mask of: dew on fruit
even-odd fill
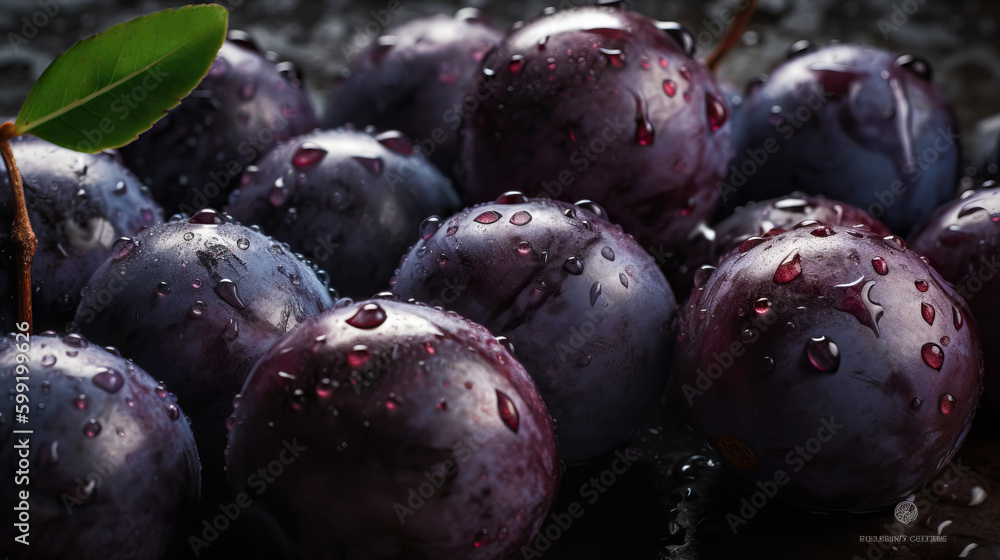
[[[886,260],[882,257],[876,255],[871,261],[874,271],[880,275],[885,275],[888,271],[888,266]]]
[[[891,235],[882,238],[884,243],[891,248],[900,250],[904,250],[906,247],[906,245],[902,238],[896,235]]]
[[[625,58],[623,52],[619,49],[600,48],[599,51],[606,57],[613,67],[620,68],[624,66]]]
[[[669,97],[672,98],[675,96],[677,89],[676,83],[670,79],[664,80],[662,85],[664,93]]]
[[[204,313],[207,307],[204,302],[199,300],[192,304],[190,309],[189,314],[192,318],[196,318],[201,317]]]
[[[101,431],[101,426],[96,419],[90,419],[85,425],[83,431],[86,436],[90,438],[96,437]]]
[[[601,251],[601,255],[606,259],[610,261],[615,261],[615,253],[613,249],[609,246],[605,246]]]
[[[124,378],[120,373],[112,369],[106,369],[98,373],[92,378],[92,383],[107,392],[113,394],[118,392],[124,384]]]
[[[529,242],[525,241],[520,241],[517,245],[517,249],[520,254],[525,255],[529,254],[531,251],[531,246]]]
[[[57,361],[56,357],[51,354],[47,354],[42,357],[41,362],[44,367],[50,367],[54,365]]]
[[[531,221],[532,217],[528,212],[524,211],[519,211],[512,215],[509,221],[512,225],[521,226],[525,225]],[[483,223],[493,223],[491,222],[480,222]],[[477,217],[477,221],[479,221]]]
[[[243,310],[247,308],[246,303],[241,300],[236,283],[229,279],[224,278],[217,283],[214,288],[215,293],[225,302],[237,310]]]
[[[447,229],[446,234],[447,236],[451,236],[455,234],[457,232],[458,228],[457,226],[451,226]]]
[[[807,344],[807,355],[813,367],[822,372],[834,373],[838,370],[840,362],[840,353],[839,348],[833,340],[826,336],[812,337]]]
[[[779,265],[776,270],[773,278],[775,282],[780,284],[787,283],[798,277],[801,273],[801,261],[799,251],[795,252],[787,256]]]
[[[529,201],[526,195],[519,191],[508,191],[499,195],[494,202],[498,204],[515,204],[528,203]]]
[[[939,408],[942,414],[948,415],[954,408],[956,402],[955,397],[948,393],[942,393],[939,398]]]
[[[772,303],[767,297],[757,299],[754,305],[754,309],[757,314],[762,315],[766,313],[772,308]]]
[[[924,362],[930,367],[939,371],[943,365],[944,357],[943,351],[941,347],[934,343],[926,343],[921,348],[921,356]]]
[[[627,289],[629,284],[628,277],[623,273],[619,273],[619,280],[623,287]]]
[[[958,308],[953,306],[953,322],[956,330],[961,330],[964,324],[964,318],[962,312]]]
[[[816,228],[810,231],[810,234],[817,237],[828,237],[836,233],[831,227],[823,225]]]
[[[738,252],[742,254],[754,248],[764,242],[766,240],[762,237],[756,236],[752,236],[743,241],[738,248]]]
[[[366,155],[360,155],[356,156],[352,156],[352,158],[364,167],[368,172],[374,176],[379,177],[382,175],[384,164],[383,160],[380,156]]]
[[[419,236],[425,241],[429,240],[440,228],[442,225],[441,219],[437,216],[430,216],[422,221],[419,227]]]
[[[84,394],[80,394],[74,398],[73,403],[74,407],[79,410],[83,410],[87,409],[89,404],[87,396]]]
[[[132,251],[136,249],[137,245],[131,238],[123,237],[118,239],[113,243],[111,251],[111,259],[115,261],[119,261],[124,259],[130,255]]]
[[[473,545],[476,549],[484,546],[489,543],[489,534],[487,529],[483,528],[477,532],[475,537],[473,541]]]
[[[512,400],[503,392],[498,389],[496,391],[498,411],[501,419],[506,426],[514,433],[518,433],[519,423],[519,414]]]
[[[706,112],[709,125],[711,131],[715,131],[724,126],[728,118],[728,112],[725,105],[721,99],[710,93],[706,93]]]
[[[513,74],[520,73],[525,64],[523,55],[513,55],[510,60],[508,64],[508,70]]]
[[[921,306],[921,314],[923,318],[929,325],[933,325],[934,320],[935,316],[935,310],[933,306],[922,301]]]
[[[483,224],[490,224],[494,223],[499,220],[502,216],[501,214],[495,211],[489,210],[491,211],[486,211],[477,216],[473,221]]]
[[[943,336],[940,340],[941,345],[947,347],[950,343],[950,337],[947,336]]]
[[[918,398],[914,398],[911,402],[911,408],[914,410],[918,410],[922,407],[923,401],[922,399]]]
[[[369,303],[360,308],[353,316],[346,320],[347,324],[360,329],[368,329],[375,328],[383,324],[388,317],[382,307],[375,303]]]
[[[769,356],[765,356],[761,358],[761,367],[764,372],[768,372],[773,371],[775,363],[773,358]]]
[[[175,405],[171,403],[171,404],[167,405],[166,409],[168,416],[172,421],[177,421],[180,417],[180,412],[179,408]]]
[[[242,237],[237,240],[237,247],[242,250],[246,250],[250,247],[250,243],[248,239]]]
[[[602,286],[600,282],[596,282],[591,286],[590,293],[590,303],[593,307],[602,292]]]
[[[317,144],[310,142],[306,142],[299,147],[292,157],[292,162],[295,167],[301,169],[306,169],[314,166],[320,162],[325,157],[328,152]]]
[[[574,275],[578,275],[582,274],[584,266],[582,260],[576,257],[570,257],[563,263],[563,269],[570,274]]]
[[[160,282],[155,289],[155,293],[159,296],[164,296],[169,294],[170,290],[169,285],[165,282]]]
[[[923,280],[919,280],[914,283],[917,290],[921,292],[925,292],[928,290],[929,286],[927,281]]]

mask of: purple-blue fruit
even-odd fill
[[[556,423],[561,457],[568,461],[590,458],[623,442],[650,415],[660,399],[669,371],[676,326],[676,304],[672,290],[652,259],[632,238],[607,221],[602,209],[587,200],[574,204],[546,199],[530,199],[511,191],[494,202],[475,206],[445,220],[430,218],[421,229],[421,238],[401,262],[392,290],[399,296],[445,307],[481,324],[513,343],[514,353],[533,377]]]
[[[527,372],[489,331],[455,314],[397,301],[389,294],[374,300],[353,303],[348,300],[283,336],[253,368],[234,411],[227,455],[227,472],[233,491],[252,494],[261,526],[271,528],[290,556],[314,558],[468,559],[473,560],[521,558],[521,548],[539,528],[553,501],[560,476],[556,445],[550,417]],[[284,473],[271,476],[264,493],[258,493],[260,470],[281,461]]]
[[[681,250],[690,231],[714,211],[718,196],[717,182],[723,178],[731,153],[727,105],[712,73],[694,58],[694,38],[678,24],[658,22],[624,8],[624,3],[586,8],[549,12],[532,22],[515,25],[498,48],[484,56],[485,86],[491,93],[467,119],[463,157],[467,166],[466,203],[490,201],[512,187],[532,197],[546,196],[569,201],[589,198],[605,207],[610,217],[645,246],[664,251]]]
[[[254,363],[283,334],[308,318],[332,306],[331,292],[312,267],[295,256],[287,247],[253,229],[229,221],[212,210],[203,210],[189,219],[179,219],[144,230],[134,237],[117,240],[112,255],[95,273],[87,284],[74,321],[79,331],[97,343],[113,345],[176,392],[180,403],[191,417],[207,473],[221,465],[224,446],[224,420],[230,411],[231,403]]]
[[[834,45],[814,51],[802,51],[774,70],[765,83],[751,87],[741,107],[739,127],[733,129],[733,158],[727,179],[720,187],[723,199],[729,206],[777,197],[799,190],[810,195],[822,195],[851,204],[880,219],[900,236],[907,233],[953,195],[960,173],[961,156],[956,122],[943,93],[933,81],[929,62],[912,55],[897,55],[873,47],[854,45]]]
[[[387,287],[399,257],[412,243],[421,221],[432,214],[449,214],[458,210],[458,198],[447,179],[419,154],[414,154],[409,140],[396,130],[376,134],[339,129],[313,132],[282,143],[244,174],[241,187],[226,210],[241,222],[259,225],[278,240],[288,243],[293,251],[308,255],[329,270],[333,284],[343,296],[367,297]]]
[[[779,498],[811,510],[864,511],[895,505],[940,470],[953,456],[969,431],[982,388],[982,355],[974,321],[964,301],[944,279],[896,236],[880,236],[864,230],[807,221],[782,234],[744,241],[694,292],[687,307],[670,385],[671,400],[737,472],[753,481],[780,486]]]
[[[326,103],[326,110],[322,120],[324,128],[333,128],[351,123],[359,127],[374,126],[379,130],[397,129],[413,139],[422,153],[448,177],[453,179],[460,154],[460,125],[478,101],[475,94],[486,94],[480,72],[480,62],[485,52],[500,42],[501,34],[490,26],[480,11],[466,7],[451,17],[440,15],[414,20],[386,32],[362,51],[348,52],[353,58],[347,75],[336,84]]]
[[[201,208],[222,206],[246,167],[259,159],[278,142],[316,128],[317,122],[294,67],[290,62],[275,63],[260,51],[248,34],[235,30],[230,32],[209,72],[195,90],[150,129],[121,150],[126,165],[151,188],[157,200],[169,213],[178,212],[192,213]]]
[[[0,468],[3,472],[0,497],[7,508],[2,518],[0,553],[12,559],[157,559],[166,557],[166,548],[173,535],[181,531],[192,514],[200,493],[200,466],[194,438],[179,406],[169,397],[165,388],[131,362],[74,334],[60,338],[52,332],[29,336],[10,334],[0,340],[0,388],[9,395],[0,411]],[[22,534],[23,542],[13,540]]]

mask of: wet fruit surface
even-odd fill
[[[268,59],[247,33],[233,30],[222,47],[208,74],[194,91],[155,125],[120,151],[128,167],[149,186],[168,214],[179,212],[191,213],[205,207],[218,208],[223,205],[246,167],[260,158],[279,141],[310,131],[317,126],[313,110],[300,86],[297,70],[288,62],[276,64]]]
[[[28,494],[25,507],[30,525],[28,548],[15,541],[17,512],[5,511],[0,552],[13,559],[30,558],[45,559],[74,558],[93,560],[105,558],[142,559],[164,558],[171,538],[185,529],[199,497],[200,464],[192,432],[176,404],[153,378],[134,364],[76,335],[61,337],[48,333],[29,337],[9,335],[0,340],[0,386],[9,396],[0,408],[0,465],[4,473],[0,494],[4,503],[14,507]],[[15,399],[15,393],[29,397],[29,401]],[[14,476],[19,469],[23,477]]]
[[[458,209],[458,198],[448,181],[424,157],[413,153],[409,138],[396,131],[370,133],[342,130],[315,132],[297,137],[279,145],[255,166],[251,166],[243,177],[242,186],[226,210],[243,223],[259,225],[278,240],[288,243],[292,250],[309,256],[330,272],[332,285],[345,297],[368,297],[386,288],[399,258],[415,240],[420,223],[431,214],[447,215]]]
[[[660,23],[627,10],[623,2],[613,5],[554,12],[512,29],[498,48],[485,55],[482,68],[490,94],[468,119],[465,148],[467,202],[485,202],[513,187],[531,196],[545,196],[570,201],[592,199],[605,207],[612,221],[619,223],[643,245],[678,250],[691,229],[713,211],[719,194],[715,183],[722,178],[730,153],[728,109],[712,74],[692,56],[693,38],[676,23]]]
[[[180,404],[192,418],[207,474],[220,478],[225,419],[229,415],[232,401],[254,362],[283,334],[307,318],[332,306],[331,293],[312,267],[300,260],[284,245],[245,226],[232,223],[214,211],[204,210],[188,219],[175,220],[116,241],[113,254],[91,277],[74,321],[76,329],[97,343],[114,345],[178,394]],[[209,478],[206,490],[218,490]]]
[[[122,165],[119,158],[111,151],[87,154],[64,149],[30,135],[12,140],[12,149],[20,169],[30,218],[38,243],[32,268],[34,316],[36,328],[63,330],[71,319],[80,300],[80,291],[90,276],[109,254],[115,238],[137,234],[141,229],[163,222],[163,212],[137,178]],[[16,280],[12,248],[9,238],[13,209],[8,172],[4,163],[0,159],[0,235],[4,241],[0,245],[0,294],[0,323],[9,331],[15,321],[14,289]]]
[[[735,249],[691,295],[681,336],[689,343],[680,345],[671,385],[671,399],[728,461],[750,480],[776,482],[781,474],[782,499],[815,510],[866,511],[895,504],[941,469],[953,456],[970,428],[982,388],[982,360],[976,327],[961,296],[897,237],[807,221],[749,248]],[[927,291],[920,291],[918,282],[927,282]]]
[[[587,200],[576,205],[547,199],[529,199],[514,191],[501,196],[498,202],[475,206],[436,224],[401,262],[392,290],[400,296],[447,308],[480,323],[512,343],[516,355],[535,380],[556,422],[562,458],[568,461],[587,459],[620,444],[645,420],[659,401],[671,361],[677,307],[672,291],[651,257],[632,239],[603,218],[603,210]]]
[[[398,129],[415,141],[417,148],[447,176],[454,179],[461,145],[460,127],[473,105],[477,104],[476,92],[483,89],[483,78],[479,71],[483,54],[500,41],[501,35],[488,24],[484,15],[474,8],[461,9],[453,18],[443,15],[416,20],[386,31],[351,61],[349,74],[336,84],[327,101],[323,121],[324,128],[332,128],[352,123],[359,128],[370,125],[382,130]]]
[[[391,296],[365,302],[343,302],[284,336],[254,367],[234,413],[227,456],[228,476],[235,492],[252,491],[253,473],[280,456],[290,474],[275,478],[272,487],[254,503],[262,528],[270,528],[293,556],[316,558],[520,558],[520,550],[543,521],[555,495],[559,474],[555,437],[548,413],[526,371],[489,331],[454,314],[394,300]]]
[[[894,231],[905,234],[955,193],[961,161],[958,129],[943,93],[933,81],[929,63],[911,55],[896,55],[870,46],[834,45],[813,52],[805,51],[775,69],[766,82],[751,89],[741,106],[740,128],[734,129],[734,158],[722,190],[723,200],[732,207],[736,203],[770,198],[798,190],[811,194],[820,194],[852,204],[886,223]]]

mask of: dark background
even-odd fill
[[[891,555],[857,542],[859,535],[887,534],[883,527],[893,519],[888,513],[865,516],[826,516],[802,513],[777,503],[769,504],[734,538],[723,516],[740,508],[739,498],[752,492],[730,478],[696,437],[665,418],[651,423],[626,450],[642,457],[566,531],[540,557],[547,559],[646,559],[779,558],[954,558],[972,542],[981,546],[974,559],[1000,558],[1000,461],[1000,442],[986,431],[975,432],[957,457],[975,471],[962,480],[987,486],[992,498],[977,508],[953,506],[933,491],[933,525],[914,528],[912,534],[933,534],[939,520],[950,519],[949,544],[911,547]],[[803,38],[823,45],[832,40],[866,43],[901,53],[916,53],[931,61],[936,80],[952,102],[968,147],[975,144],[975,123],[994,115],[1000,120],[1000,0],[762,0],[746,34],[721,67],[719,79],[738,89],[782,60],[790,43]],[[332,80],[345,65],[352,45],[362,46],[383,27],[372,13],[387,9],[390,0],[220,0],[231,9],[231,28],[248,29],[262,46],[299,65],[305,72],[306,84],[317,110]],[[132,17],[183,4],[175,1],[77,0],[0,0],[0,115],[13,116],[38,75],[53,57],[77,40]],[[707,56],[724,28],[723,10],[736,6],[740,0],[682,1],[630,0],[632,9],[662,20],[676,20],[690,27],[698,39],[700,56]],[[461,2],[401,0],[402,9],[390,18],[389,27],[427,14],[452,13],[464,5],[481,8],[501,27],[534,16],[557,1],[532,0],[514,3],[479,0]],[[577,490],[592,477],[602,475],[616,459],[611,453],[567,470],[554,513],[561,513],[582,497]],[[560,0],[563,7],[588,0]]]

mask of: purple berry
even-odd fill
[[[673,23],[660,23],[625,9],[623,4],[551,12],[527,24],[515,25],[498,48],[486,55],[482,68],[490,94],[468,119],[464,156],[468,165],[467,202],[491,200],[513,185],[529,196],[548,196],[570,201],[588,198],[606,207],[610,217],[646,247],[674,250],[682,247],[689,232],[713,211],[718,198],[717,182],[723,178],[730,153],[728,110],[713,74],[693,57],[693,39],[687,30]]]
[[[576,205],[548,199],[529,199],[518,192],[503,194],[497,202],[476,206],[448,219],[426,224],[420,239],[401,263],[392,288],[397,295],[445,307],[481,324],[512,342],[515,354],[531,374],[556,421],[561,456],[568,461],[590,458],[621,443],[650,415],[659,400],[666,382],[675,331],[676,305],[672,291],[651,257],[629,236],[608,222],[602,209],[587,200]]]
[[[559,464],[551,419],[527,372],[486,329],[454,314],[400,302],[389,297],[355,303],[348,300],[283,336],[254,367],[235,410],[227,455],[228,476],[234,492],[249,492],[262,509],[263,527],[273,528],[294,557],[335,558],[515,559],[541,524],[553,502],[559,477]],[[286,475],[276,477],[260,497],[252,492],[255,473],[279,457],[289,457]]]
[[[27,548],[13,539],[19,533],[12,522],[2,524],[0,553],[14,559],[155,559],[164,558],[170,537],[185,527],[182,520],[191,517],[199,498],[200,466],[192,432],[178,406],[151,377],[128,360],[92,344],[78,334],[60,338],[50,332],[28,337],[11,334],[0,340],[0,388],[11,396],[0,412],[0,462],[4,475],[0,490],[3,503],[13,507],[22,501],[21,492],[28,492],[29,535]],[[27,440],[30,451],[24,469],[18,444]],[[15,481],[17,469],[27,472],[25,485]],[[29,397],[23,409],[15,394]],[[13,430],[33,430],[29,435],[17,434]],[[27,424],[14,420],[26,414]]]
[[[448,214],[458,209],[458,198],[448,181],[420,155],[414,154],[409,140],[399,132],[389,131],[378,134],[341,130],[314,132],[282,143],[261,160],[258,166],[250,166],[243,178],[243,185],[226,210],[241,222],[257,224],[277,239],[288,243],[293,250],[310,256],[331,271],[332,283],[342,294],[352,297],[368,297],[387,286],[399,257],[409,247],[422,220],[432,214]]]
[[[982,388],[982,362],[978,333],[966,304],[944,279],[895,236],[879,236],[865,230],[805,222],[784,233],[736,250],[695,290],[688,305],[670,389],[672,399],[690,421],[740,474],[757,481],[772,481],[780,469],[786,479],[779,497],[812,510],[868,511],[896,504],[950,461],[969,430]]]
[[[156,198],[168,212],[192,213],[201,208],[222,206],[231,190],[238,186],[239,178],[246,166],[255,162],[279,141],[310,131],[317,126],[316,118],[298,79],[296,70],[290,62],[274,63],[256,45],[247,33],[233,30],[220,50],[208,74],[191,94],[139,138],[120,150],[125,162],[153,191]]]
[[[796,191],[824,195],[854,205],[886,223],[895,232],[903,235],[953,195],[959,176],[960,156],[955,119],[941,90],[933,83],[929,63],[913,55],[896,55],[870,46],[834,45],[812,52],[801,52],[774,70],[767,82],[751,87],[741,107],[740,126],[733,131],[734,155],[727,180],[721,187],[723,199],[729,204],[772,198]]]
[[[71,319],[80,300],[80,291],[90,276],[108,256],[115,238],[137,234],[141,229],[163,222],[163,212],[136,177],[124,167],[113,151],[85,154],[62,148],[32,136],[24,136],[11,140],[11,147],[21,172],[29,217],[38,242],[32,269],[33,317],[36,328],[63,330]],[[0,325],[9,330],[13,328],[16,312],[16,275],[14,255],[9,233],[14,214],[7,168],[0,159],[0,231],[4,240],[0,246],[0,293],[5,294],[0,304]]]
[[[414,20],[391,30],[379,37],[363,51],[354,52],[348,75],[337,84],[328,99],[323,121],[325,128],[332,128],[352,123],[358,127],[373,126],[381,130],[397,129],[414,139],[422,153],[449,178],[454,178],[460,150],[459,127],[476,101],[474,92],[482,89],[480,62],[485,52],[500,41],[501,35],[487,23],[482,13],[473,8],[464,8],[453,17],[442,15]]]
[[[115,242],[113,255],[94,274],[87,285],[74,321],[78,329],[93,341],[115,346],[177,392],[179,401],[192,418],[207,476],[217,466],[221,472],[225,420],[233,400],[254,362],[285,332],[333,305],[329,290],[311,267],[294,256],[288,248],[257,231],[228,221],[212,210],[203,210],[189,219],[172,221]]]
[[[987,182],[982,189],[967,191],[961,197],[942,206],[925,222],[916,229],[910,239],[910,249],[927,258],[928,262],[967,300],[983,340],[996,340],[1000,335],[1000,318],[996,312],[1000,307],[1000,220],[1000,189],[992,182]],[[994,405],[1000,404],[1000,383],[995,374],[1000,363],[1000,350],[992,344],[983,344],[984,359],[988,373],[985,377],[987,395]]]

